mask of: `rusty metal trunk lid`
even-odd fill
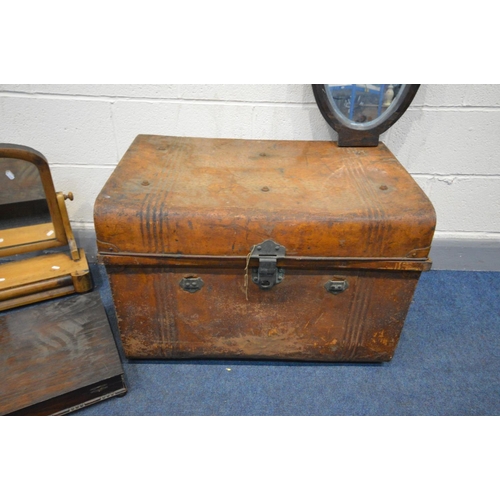
[[[426,261],[429,252],[436,222],[435,211],[429,199],[385,145],[367,148],[340,148],[332,142],[213,139],[140,135],[134,141],[97,198],[95,206],[95,224],[100,255],[127,258],[217,258],[238,260],[238,267],[254,246],[270,239],[286,248],[287,259],[341,259],[383,261]]]

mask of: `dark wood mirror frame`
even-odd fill
[[[16,257],[14,261],[0,264],[0,311],[23,305],[77,292],[82,293],[90,290],[92,285],[88,263],[83,249],[78,249],[71,227],[65,203],[66,198],[73,199],[73,195],[55,191],[48,162],[42,154],[29,147],[11,144],[0,144],[0,158],[7,158],[29,162],[37,167],[43,187],[51,219],[50,223],[28,225],[9,229],[0,230],[0,257],[11,257],[33,252],[37,252],[68,245],[69,255],[61,252],[25,258]]]
[[[319,110],[327,122],[338,134],[338,146],[343,147],[368,147],[377,146],[379,141],[379,136],[393,125],[404,113],[409,106],[418,91],[420,84],[406,84],[405,93],[394,109],[382,122],[371,128],[358,129],[347,125],[344,120],[339,119],[338,114],[333,110],[326,93],[325,84],[312,84],[313,91]]]

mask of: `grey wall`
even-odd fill
[[[57,190],[74,192],[76,200],[67,205],[75,232],[92,240],[93,220],[92,215],[94,200],[115,166],[137,134],[145,134],[258,139],[335,140],[336,136],[320,115],[309,85],[206,85],[16,84],[0,84],[0,141],[27,145],[41,151],[49,160]],[[500,238],[500,85],[422,85],[409,110],[382,138],[429,196],[436,208],[438,220],[435,242],[437,268],[481,267],[470,260],[482,259],[475,252],[488,247],[488,255],[499,256]],[[462,257],[453,265],[453,254],[466,248],[468,257]]]

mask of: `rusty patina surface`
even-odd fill
[[[175,358],[204,357],[261,358],[330,361],[388,361],[393,355],[420,273],[430,267],[428,256],[435,225],[435,211],[423,191],[384,145],[373,148],[339,148],[332,142],[228,140],[138,136],[95,201],[95,223],[101,260],[106,264],[126,355],[135,358]],[[285,279],[268,291],[249,283],[247,299],[244,283],[246,257],[255,245],[270,238],[286,248],[286,256],[277,263],[285,270]],[[348,280],[349,288],[336,296],[328,292],[323,285],[337,275]],[[178,286],[183,278],[200,277],[205,285],[197,293],[190,293]],[[250,269],[258,265],[257,259],[250,259]]]
[[[354,271],[343,271],[336,274],[318,270],[305,272],[287,271],[285,279],[271,290],[263,291],[251,283],[247,301],[244,286],[243,271],[204,269],[184,269],[137,267],[116,268],[111,266],[109,276],[117,311],[124,350],[129,358],[262,358],[331,361],[387,361],[392,358],[420,272]],[[325,290],[324,284],[335,276],[347,279],[350,288],[335,296]],[[203,288],[195,293],[188,293],[179,286],[181,278],[199,276],[204,282]]]

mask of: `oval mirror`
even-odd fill
[[[323,116],[332,128],[339,133],[338,146],[374,146],[378,145],[379,136],[399,119],[411,103],[419,87],[415,84],[313,84],[313,90],[317,104]]]

